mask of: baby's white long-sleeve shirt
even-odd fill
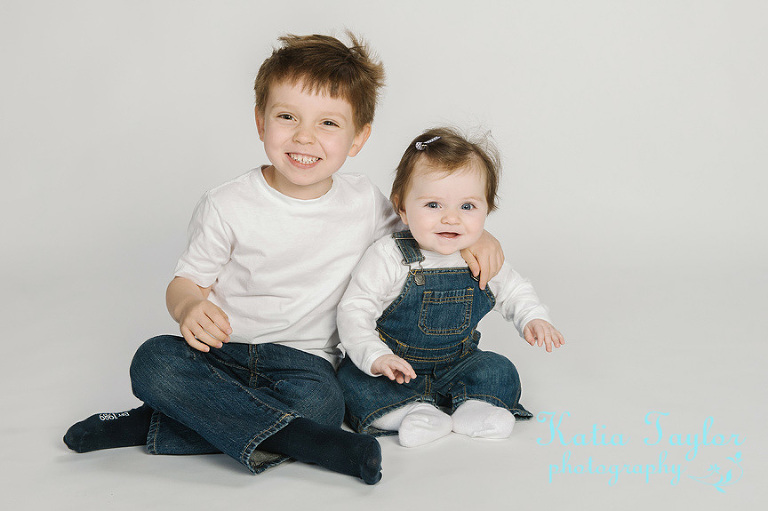
[[[406,281],[410,268],[402,262],[403,258],[392,236],[386,236],[373,244],[366,252],[353,273],[351,281],[339,304],[337,315],[338,330],[342,346],[354,364],[368,375],[374,376],[371,372],[371,365],[380,356],[392,353],[376,332],[376,321],[393,300],[399,296]],[[488,284],[496,299],[494,310],[500,312],[505,319],[513,323],[521,336],[526,324],[533,319],[542,319],[551,323],[547,309],[540,301],[532,285],[511,268],[510,264],[504,263],[501,270]],[[466,263],[458,252],[448,255],[422,250],[425,259],[421,264],[424,269],[467,267]]]

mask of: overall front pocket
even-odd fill
[[[473,288],[443,291],[424,291],[422,298],[422,303],[419,320],[419,329],[427,335],[456,335],[461,333],[470,326],[473,298]]]

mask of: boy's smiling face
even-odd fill
[[[271,85],[263,114],[256,110],[256,119],[259,136],[263,142],[267,156],[272,164],[263,173],[270,186],[285,195],[300,199],[313,199],[324,195],[331,187],[333,174],[340,169],[348,156],[355,156],[361,149],[370,134],[370,125],[366,125],[358,131],[354,124],[354,113],[348,100],[303,90],[303,83],[279,82]]]
[[[418,244],[423,249],[446,255],[459,251],[472,245],[479,239],[484,230],[484,224],[488,211],[485,182],[486,177],[473,163],[448,173],[438,168],[430,167],[422,157],[415,165],[408,189],[402,202],[403,210],[399,211],[403,222],[407,224]]]

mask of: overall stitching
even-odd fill
[[[410,271],[403,289],[398,297],[383,311],[381,316],[377,320],[377,325],[382,322],[398,307],[405,297],[412,284],[415,284],[414,277],[414,270]]]
[[[429,335],[453,335],[458,334],[465,330],[469,325],[472,313],[473,301],[473,289],[465,289],[461,297],[452,291],[447,294],[449,292],[442,293],[442,298],[433,298],[433,295],[437,295],[440,293],[433,291],[424,291],[423,296],[419,319],[419,327],[422,332]],[[460,325],[453,328],[437,328],[427,325],[427,317],[430,306],[437,306],[449,303],[464,304],[464,314]]]

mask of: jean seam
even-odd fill
[[[413,282],[413,271],[410,271],[403,288],[401,292],[397,298],[383,311],[381,315],[377,320],[377,329],[380,322],[383,322],[391,313],[395,311],[400,304],[404,299]]]
[[[260,399],[251,393],[251,388],[242,384],[238,381],[233,378],[228,379],[223,377],[218,370],[209,364],[208,363],[208,367],[212,374],[221,381],[234,384],[236,387],[246,392],[251,399],[260,405],[273,411],[280,413],[286,413],[282,410],[279,410],[264,402]]]
[[[257,473],[256,468],[251,465],[250,458],[253,453],[257,448],[259,444],[269,437],[273,435],[288,425],[293,419],[297,418],[297,416],[291,413],[284,413],[277,421],[264,430],[263,430],[252,437],[246,444],[241,453],[241,463],[245,464],[253,473]]]
[[[161,414],[158,412],[153,412],[150,422],[150,427],[148,431],[147,441],[146,445],[148,450],[150,454],[157,454],[157,440],[159,433],[160,424],[160,420]],[[152,439],[150,443],[150,438]]]

